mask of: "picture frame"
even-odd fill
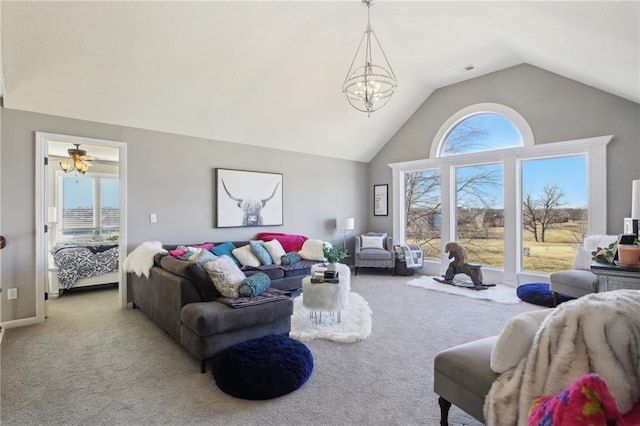
[[[378,184],[374,186],[374,201],[374,216],[388,216],[388,184]]]
[[[216,196],[216,228],[239,227],[276,226],[283,226],[283,174],[277,173],[217,168],[215,168]]]

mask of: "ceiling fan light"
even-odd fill
[[[70,161],[66,160],[63,160],[59,162],[59,164],[61,168],[65,173],[69,172],[72,167],[72,165]]]

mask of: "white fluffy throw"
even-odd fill
[[[514,368],[500,375],[493,385],[485,400],[485,417],[488,425],[526,425],[532,398],[539,396],[552,396],[585,374],[596,373],[605,379],[620,412],[625,415],[640,398],[640,290],[619,290],[588,295],[561,305],[548,315],[538,331],[528,355]]]
[[[124,262],[123,267],[126,272],[133,272],[138,276],[145,275],[148,279],[150,270],[154,262],[154,256],[159,253],[168,253],[162,246],[162,243],[158,241],[147,241],[135,248],[127,257]]]

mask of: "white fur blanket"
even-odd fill
[[[493,385],[485,400],[485,417],[488,425],[526,425],[532,398],[539,396],[552,396],[585,374],[596,373],[605,379],[620,412],[625,415],[640,398],[640,290],[619,290],[617,291],[593,294],[562,304],[546,317],[535,337],[529,353],[515,368],[500,375]]]
[[[150,270],[154,262],[154,256],[159,253],[168,253],[162,246],[162,243],[158,241],[147,241],[137,247],[128,255],[123,264],[123,267],[126,272],[133,272],[138,276],[145,275],[148,279]]]

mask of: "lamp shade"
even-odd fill
[[[640,219],[640,179],[638,179],[633,181],[632,188],[632,213],[631,215],[632,219]]]
[[[355,227],[355,219],[353,218],[340,218],[342,219],[338,219],[337,224],[338,224],[337,228],[344,231],[350,231],[354,229]]]

